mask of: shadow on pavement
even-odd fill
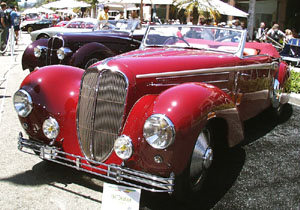
[[[98,192],[103,192],[103,189],[98,178],[96,176],[90,175],[80,171],[57,164],[47,161],[42,161],[37,164],[33,166],[32,170],[25,171],[24,173],[17,174],[13,176],[1,179],[0,178],[0,182],[11,182],[17,185],[33,186],[44,185],[48,185],[68,192],[96,202],[102,203],[102,201],[91,198],[90,195],[86,195],[81,192],[77,192],[67,187],[70,184],[74,184],[82,186]]]
[[[179,210],[202,209],[212,209],[216,204],[229,190],[235,182],[239,175],[245,163],[246,154],[244,149],[241,147],[255,141],[268,133],[278,125],[278,121],[276,121],[271,112],[267,110],[256,117],[245,122],[245,139],[242,144],[227,150],[215,157],[215,161],[213,165],[207,180],[204,184],[202,189],[197,193],[184,202],[180,202],[176,200],[168,194],[152,193],[143,191],[142,194],[140,204],[142,210],[161,210],[170,209]],[[0,182],[11,182],[18,185],[42,185],[46,184],[100,203],[103,201],[97,200],[78,192],[75,192],[67,188],[68,184],[75,184],[100,192],[104,192],[98,177],[53,163],[47,161],[43,161],[33,166],[32,170],[6,178],[0,180]],[[284,107],[283,123],[290,118],[293,112],[291,104]],[[58,184],[56,183],[64,185],[62,186],[56,185]]]
[[[244,123],[244,132],[245,138],[241,145],[242,146],[249,144],[255,141],[268,133],[275,128],[278,124],[286,122],[292,116],[293,112],[292,106],[289,104],[284,104],[282,114],[279,118],[275,116],[273,111],[272,109],[268,109],[255,117],[249,120]]]

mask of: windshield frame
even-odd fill
[[[189,25],[179,25],[175,24],[177,25],[150,25],[148,26],[145,34],[141,44],[140,49],[143,49],[151,47],[173,48],[191,49],[200,50],[205,50],[210,51],[227,53],[235,55],[239,57],[239,58],[243,58],[243,53],[246,41],[247,35],[247,30],[242,30],[230,28],[221,27],[209,26]],[[236,32],[240,33],[240,38],[239,42],[234,42],[237,43],[237,50],[233,52],[231,51],[218,49],[210,48],[206,48],[196,47],[191,45],[191,46],[185,45],[187,46],[179,46],[163,44],[154,44],[156,45],[151,44],[147,44],[147,39],[149,34],[151,34],[150,32],[153,28],[198,28],[202,30],[224,30],[230,32]],[[233,42],[228,42],[231,43],[235,43]]]

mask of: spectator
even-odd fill
[[[243,29],[241,25],[241,22],[237,19],[231,22],[233,22],[233,28],[241,30]]]
[[[288,43],[290,39],[294,38],[291,30],[290,29],[286,29],[285,32],[284,43]]]
[[[104,6],[103,11],[100,12],[98,16],[98,20],[103,21],[103,20],[106,21],[109,19],[108,10],[109,12],[109,7],[108,6]]]
[[[285,37],[285,34],[280,30],[279,29],[279,25],[275,23],[272,27],[267,33],[268,36],[272,39],[278,43],[281,42],[279,41]]]
[[[6,19],[5,11],[7,7],[6,3],[4,2],[1,3],[0,18],[0,23],[1,21],[0,30],[0,35],[1,33],[0,40],[0,49],[1,51],[5,49],[6,45],[7,36],[8,32],[8,26],[6,24],[5,18]]]
[[[256,34],[256,40],[260,42],[264,42],[266,39],[265,35],[264,37],[264,33],[265,33],[267,29],[265,28],[265,24],[266,23],[262,22],[261,21],[260,26],[257,31]]]
[[[16,44],[18,44],[19,33],[20,27],[20,15],[21,14],[17,13],[15,6],[11,6],[12,12],[10,14],[11,22],[14,29],[15,34]]]
[[[199,18],[199,25],[204,25],[205,23],[205,17],[202,15],[200,15]]]
[[[115,20],[125,19],[124,18],[124,13],[125,12],[122,11],[118,12],[118,13],[115,18]]]

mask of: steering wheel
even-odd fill
[[[190,45],[184,38],[185,37],[180,38],[176,36],[172,36],[168,38],[167,38],[163,44],[164,45],[171,45],[176,43],[178,41],[176,40],[180,40],[183,41],[187,46],[191,46]]]
[[[233,34],[226,36],[215,39],[215,41],[220,41],[221,42],[225,40],[229,39],[233,40],[235,36],[238,36],[236,34]]]

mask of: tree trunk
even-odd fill
[[[143,0],[141,0],[140,9],[140,20],[142,24],[143,21]]]
[[[254,22],[255,18],[255,8],[256,0],[250,0],[249,3],[249,8],[248,12],[249,16],[248,17],[248,21],[247,25],[248,35],[251,40],[253,39],[253,32],[255,21]]]

